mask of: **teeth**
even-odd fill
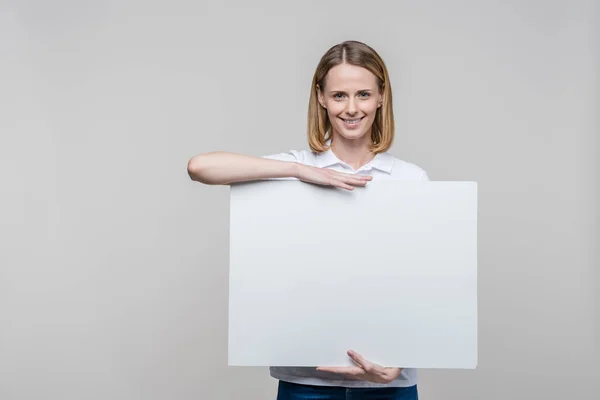
[[[347,123],[352,124],[356,123],[360,121],[360,119],[355,119],[351,120],[345,119],[343,120]]]

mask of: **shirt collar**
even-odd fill
[[[376,154],[373,159],[361,168],[361,170],[367,170],[374,168],[389,174],[392,172],[392,168],[394,161],[393,156],[386,152]],[[329,167],[335,165],[341,165],[353,168],[338,158],[329,147],[327,151],[317,154],[317,166],[321,168]],[[325,145],[330,146],[331,141],[329,140]]]

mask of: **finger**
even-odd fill
[[[369,181],[360,177],[347,177],[345,178],[340,178],[340,180],[346,183],[351,185],[364,187],[367,183]]]
[[[358,364],[364,367],[365,362],[366,364],[366,359],[362,355],[355,351],[351,350],[350,350],[346,353]]]
[[[327,167],[326,171],[331,174],[338,176],[355,176],[355,174],[353,173],[343,172],[333,169],[328,169]]]
[[[365,178],[367,177],[361,176],[353,176],[349,177],[345,177],[344,179],[350,181],[360,182],[364,182],[365,183],[369,181],[370,180]]]
[[[368,180],[372,179],[372,176],[368,175],[364,175],[356,173],[343,172],[332,169],[325,168],[326,172],[327,173],[335,176],[342,177],[356,177],[363,178]]]
[[[341,182],[354,187],[362,187],[366,186],[367,181],[349,180],[341,180]]]
[[[319,367],[318,366],[317,371],[325,372],[329,372],[338,374],[342,374],[350,376],[359,376],[365,373],[364,372],[361,367],[352,366],[348,366],[346,367]]]
[[[365,357],[355,351],[351,350],[350,349],[347,353],[352,359],[366,371],[369,372],[375,370],[381,369],[383,372],[383,368],[382,368],[366,359]]]
[[[348,184],[342,181],[334,180],[330,182],[330,185],[337,187],[338,187],[349,190],[351,191],[355,189],[355,187]]]
[[[362,175],[347,173],[345,173],[334,171],[338,176],[338,177],[351,178],[357,179],[363,181],[369,181],[373,179],[373,177],[369,175]]]

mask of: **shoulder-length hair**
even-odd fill
[[[327,143],[332,134],[330,122],[328,118],[326,109],[322,107],[318,100],[318,89],[323,90],[326,84],[325,79],[330,69],[344,63],[365,68],[376,76],[380,92],[383,96],[383,104],[377,109],[371,132],[371,143],[370,148],[372,152],[377,153],[385,152],[391,147],[394,136],[394,122],[391,87],[388,72],[384,62],[375,50],[363,43],[356,41],[345,41],[330,48],[322,57],[316,69],[312,81],[308,113],[308,142],[312,151],[320,153],[328,149]]]

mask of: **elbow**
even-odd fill
[[[190,178],[194,181],[210,185],[229,184],[224,179],[220,171],[223,164],[221,157],[221,153],[217,152],[213,152],[211,153],[206,153],[195,156],[188,161],[187,171]]]
[[[187,167],[187,171],[189,176],[191,180],[207,184],[211,183],[206,173],[207,167],[205,158],[205,155],[199,155],[192,158],[188,161]]]

